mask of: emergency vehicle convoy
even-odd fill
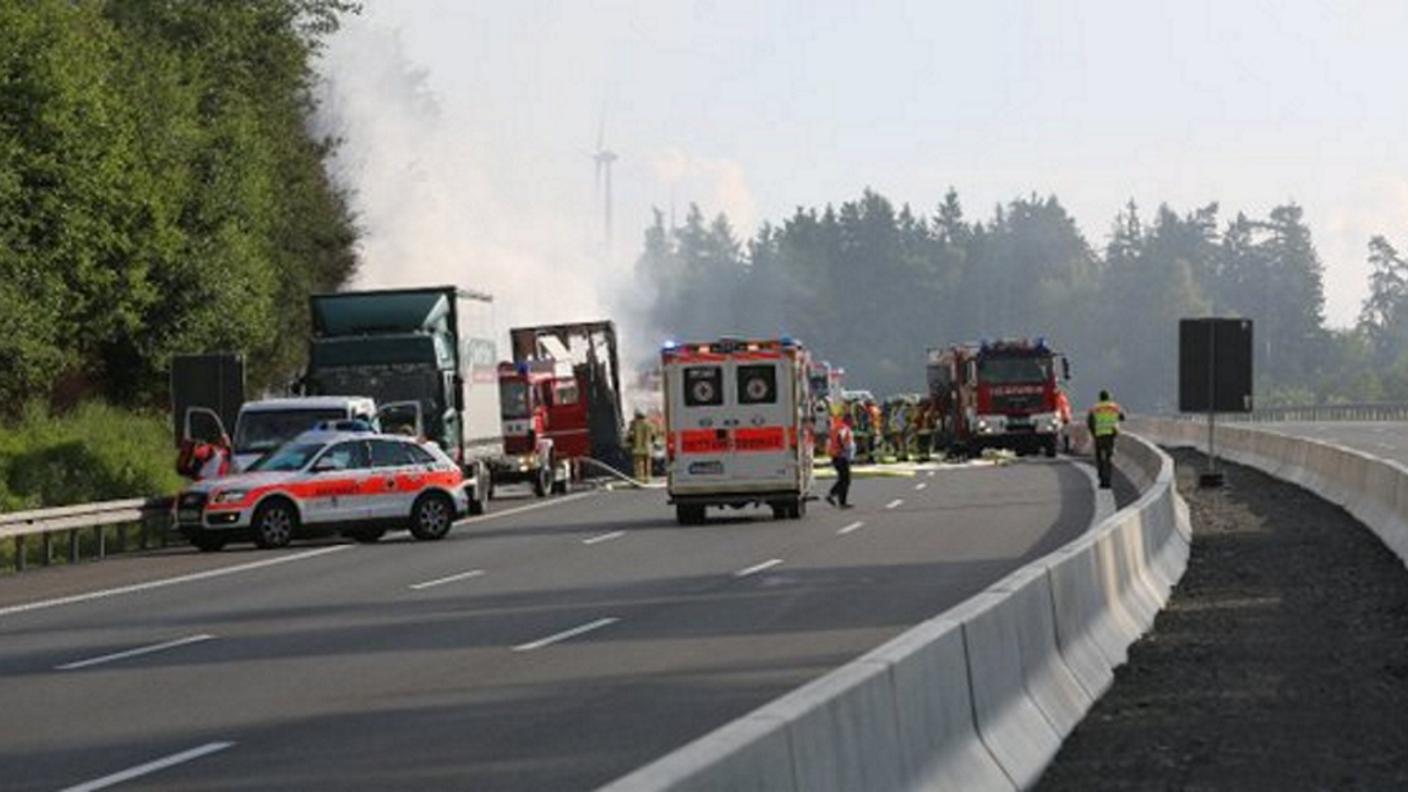
[[[702,524],[708,507],[769,505],[777,519],[803,517],[813,482],[814,427],[809,385],[809,356],[804,346],[790,339],[756,341],[728,338],[706,343],[667,344],[662,351],[667,467],[667,491],[680,525]]]
[[[1070,379],[1068,359],[1049,348],[1044,340],[1012,339],[934,349],[929,350],[927,373],[936,447],[973,455],[987,448],[1004,448],[1023,454],[1041,450],[1054,457],[1069,428],[1069,406],[1060,387],[1056,365],[1060,361],[1060,378]]]
[[[177,497],[175,518],[179,530],[201,551],[216,552],[232,541],[251,540],[261,548],[281,548],[297,537],[340,532],[362,542],[376,542],[390,529],[408,529],[417,540],[436,540],[445,537],[456,518],[470,508],[460,467],[436,446],[409,438],[366,431],[341,431],[333,425],[306,432],[257,461],[244,473],[196,482]]]

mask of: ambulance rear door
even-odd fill
[[[732,401],[728,426],[732,434],[732,453],[728,464],[730,477],[755,489],[796,490],[799,485],[797,466],[798,398],[805,390],[796,362],[777,351],[768,350],[755,352],[741,351],[731,355],[725,371]]]
[[[726,355],[690,353],[680,355],[667,363],[664,369],[668,440],[674,451],[674,461],[671,466],[671,486],[683,491],[721,489],[726,481],[731,441],[728,422],[733,418],[729,398],[726,392],[728,359]]]

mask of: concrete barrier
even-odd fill
[[[1112,681],[1113,669],[1126,661],[1128,648],[1151,625],[1186,566],[1191,535],[1186,508],[1174,487],[1172,461],[1152,444],[1122,434],[1116,459],[1126,477],[1144,485],[1139,499],[1056,552],[1028,564],[972,598],[827,675],[602,788],[608,792],[643,792],[647,790],[781,790],[788,792],[935,790],[1011,792],[1034,784],[1065,738]]]
[[[975,605],[961,620],[978,733],[982,741],[1012,781],[1021,789],[1031,787],[1059,748],[1062,739],[1029,694],[1020,651],[1018,600],[1008,593],[986,592],[969,601]]]
[[[1016,788],[977,735],[962,626],[944,616],[917,627],[869,654],[870,658],[891,664],[891,676],[897,695],[897,716],[899,743],[906,773],[905,789],[970,790],[1012,790]]]
[[[795,788],[809,792],[845,792],[849,790],[892,790],[904,788],[904,754],[898,732],[897,704],[889,664],[866,658],[846,665],[768,705],[766,714],[786,720]]]
[[[991,591],[1003,593],[1012,604],[1017,615],[1018,647],[1028,694],[1058,735],[1065,735],[1071,732],[1095,700],[1077,678],[1058,647],[1055,625],[1055,609],[1050,580],[1045,568],[1037,566],[1022,569],[992,587]]]
[[[1408,565],[1408,467],[1368,453],[1323,441],[1253,428],[1219,428],[1219,453],[1230,459],[1299,485],[1344,508],[1380,538],[1404,563]],[[1157,442],[1171,446],[1191,446],[1206,452],[1206,442],[1190,434],[1189,427],[1198,425],[1192,422],[1140,417],[1130,422],[1132,428]],[[1248,436],[1258,453],[1245,453]]]

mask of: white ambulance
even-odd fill
[[[809,356],[804,346],[790,339],[751,341],[728,338],[715,342],[665,345],[662,354],[668,484],[668,492],[680,525],[703,523],[707,506],[743,507],[750,505],[769,505],[777,519],[803,517],[813,482],[814,429],[808,380]]]

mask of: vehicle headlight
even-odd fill
[[[248,495],[248,490],[242,489],[221,490],[213,497],[213,503],[222,504],[229,504],[243,502]]]

